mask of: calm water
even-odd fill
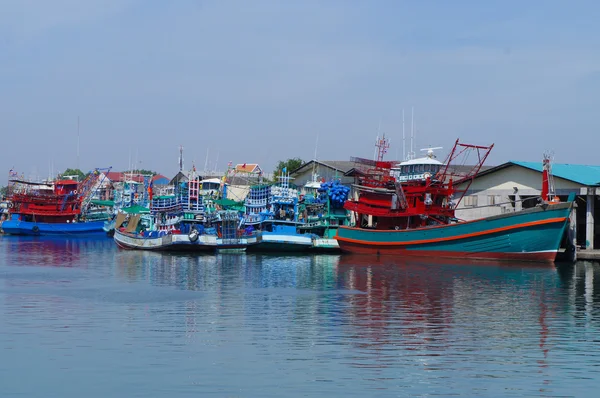
[[[119,251],[109,239],[86,240],[78,239],[47,240],[0,236],[0,397],[137,397],[215,396],[219,397],[346,396],[595,396],[600,384],[600,267],[585,262],[564,268],[549,267],[483,265],[391,261],[349,256],[280,256],[242,255],[195,256]]]

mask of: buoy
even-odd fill
[[[198,232],[194,229],[192,229],[188,235],[189,238],[191,242],[193,242],[197,241],[199,236]]]

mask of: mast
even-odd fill
[[[204,174],[207,174],[208,164],[208,157],[209,153],[209,149],[207,146],[207,152],[205,160],[204,170]]]
[[[402,161],[405,161],[406,159],[406,155],[405,128],[405,113],[403,108],[402,110],[402,136],[403,148]]]
[[[410,151],[408,157],[409,159],[413,159],[414,157],[413,147],[414,133],[414,105],[411,110],[411,128],[410,147]]]
[[[183,149],[183,147],[184,146],[180,145],[179,150],[179,171],[182,172],[184,167]]]
[[[317,159],[317,154],[318,146],[319,136],[317,133],[315,148],[313,164],[312,177],[312,181],[314,182],[316,181],[316,177]]]
[[[80,149],[80,119],[78,115],[77,120],[77,154],[76,165],[77,169],[79,169],[79,165]]]

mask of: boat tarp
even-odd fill
[[[117,229],[121,227],[127,216],[126,214],[122,213],[118,213],[115,220],[115,224],[114,228]]]
[[[125,208],[122,209],[123,212],[130,214],[148,213],[151,211],[147,208],[142,206],[136,205],[135,205]]]
[[[90,203],[94,205],[100,206],[113,207],[114,207],[114,201],[108,200],[102,200],[93,199]]]
[[[176,197],[173,195],[163,195],[161,196],[154,196],[153,199],[160,199],[164,200],[169,199],[173,199]]]
[[[242,202],[238,202],[231,199],[219,199],[214,201],[215,204],[225,207],[236,206],[244,206],[244,203]]]
[[[132,233],[135,232],[141,216],[139,215],[141,214],[134,214],[130,216],[126,229],[126,232]]]

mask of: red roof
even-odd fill
[[[152,181],[155,181],[160,179],[164,179],[168,180],[170,179],[161,174],[157,174],[152,177]]]
[[[259,166],[258,164],[250,164],[245,163],[243,164],[238,164],[234,167],[236,172],[255,173],[261,173],[262,171]]]
[[[123,173],[121,172],[114,172],[113,171],[105,173],[107,179],[108,179],[113,182],[117,182],[122,180]]]

